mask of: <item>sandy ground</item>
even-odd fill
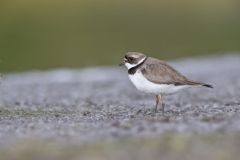
[[[46,141],[49,143],[68,145],[82,145],[100,143],[130,139],[162,138],[168,135],[184,135],[193,136],[198,135],[202,136],[219,134],[224,135],[240,134],[240,56],[233,55],[218,57],[211,57],[199,59],[185,59],[171,62],[172,65],[191,79],[202,81],[213,85],[215,89],[201,88],[197,88],[189,89],[172,96],[167,96],[165,117],[160,112],[156,114],[153,111],[155,101],[153,95],[138,92],[133,86],[128,79],[126,69],[117,67],[95,68],[79,70],[69,70],[65,69],[42,72],[37,71],[25,73],[5,75],[0,86],[0,148],[14,148],[19,142],[23,142],[30,139],[36,141]]]

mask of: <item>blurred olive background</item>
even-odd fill
[[[240,5],[239,0],[204,0],[200,1],[186,0],[174,0],[170,1],[154,0],[123,0],[119,1],[113,0],[67,0],[0,0],[0,72],[12,72],[63,67],[74,68],[103,65],[114,65],[119,63],[121,58],[126,51],[137,51],[142,52],[164,59],[170,59],[181,58],[191,56],[200,56],[210,54],[220,54],[236,52],[240,52]]]

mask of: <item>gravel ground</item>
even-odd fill
[[[42,72],[37,71],[24,73],[5,75],[0,86],[0,147],[4,147],[11,146],[24,139],[45,140],[49,142],[53,142],[77,145],[101,142],[108,140],[118,140],[124,138],[141,138],[158,137],[169,133],[174,134],[182,134],[189,135],[198,134],[202,135],[210,133],[218,133],[226,135],[230,133],[240,134],[240,56],[233,55],[218,57],[210,57],[198,59],[185,59],[172,62],[170,63],[191,79],[202,81],[213,85],[215,89],[201,88],[197,88],[186,90],[177,94],[167,97],[165,117],[159,113],[155,114],[153,111],[155,101],[154,96],[139,92],[135,89],[128,79],[125,68],[115,67],[94,68],[79,70],[72,70],[64,69]]]

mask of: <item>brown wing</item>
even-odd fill
[[[141,70],[144,76],[150,81],[154,83],[165,84],[184,85],[185,85],[190,82],[186,77],[182,75],[177,71],[166,63],[157,59],[149,57],[146,62],[145,65],[142,66]]]

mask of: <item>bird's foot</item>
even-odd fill
[[[162,109],[154,108],[152,111],[152,113],[158,114],[159,112],[163,117],[165,114],[165,113],[164,109],[160,108]]]

